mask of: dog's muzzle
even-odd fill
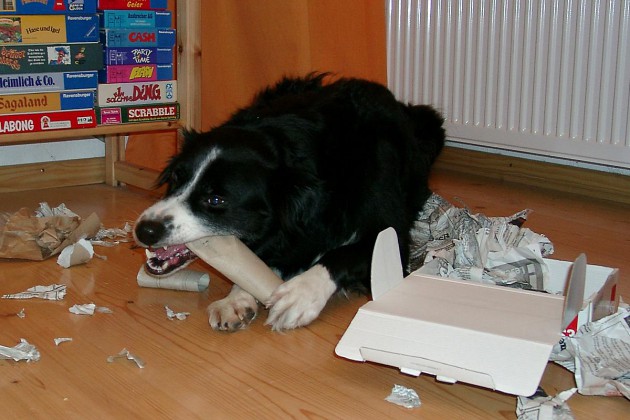
[[[164,237],[167,231],[166,226],[162,222],[151,220],[144,220],[137,223],[134,232],[135,237],[138,244],[146,248],[146,254],[147,260],[145,264],[145,271],[149,274],[156,276],[163,276],[171,274],[185,267],[197,258],[195,254],[184,244],[172,245],[155,248],[152,247],[161,241]]]

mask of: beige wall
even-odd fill
[[[384,2],[377,0],[214,0],[202,2],[202,101],[203,111],[202,126],[205,130],[223,121],[237,108],[246,105],[257,90],[285,75],[302,75],[312,71],[330,71],[345,76],[357,76],[386,83],[386,60]]]
[[[384,3],[380,0],[202,0],[201,4],[201,80],[198,93],[201,97],[202,111],[202,129],[206,130],[222,122],[238,108],[247,104],[256,91],[286,75],[303,75],[312,71],[330,71],[342,76],[355,76],[386,83],[386,51]],[[176,134],[168,133],[139,134],[130,136],[126,152],[126,161],[159,170],[176,150]],[[175,0],[170,0],[171,9],[175,10]]]

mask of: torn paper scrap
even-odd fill
[[[9,299],[23,299],[38,298],[48,300],[61,300],[65,297],[67,286],[60,284],[53,284],[45,286],[41,285],[32,287],[23,292],[12,294],[8,294],[2,295],[2,298]]]
[[[571,420],[575,418],[566,402],[578,389],[574,388],[558,393],[555,397],[549,397],[541,387],[537,391],[532,397],[527,397],[519,396],[517,400],[517,405],[516,412],[518,420]]]
[[[64,248],[57,258],[57,263],[61,266],[65,268],[86,263],[94,256],[94,250],[92,244],[85,239],[80,239],[75,243]]]
[[[54,338],[53,340],[56,346],[60,346],[58,345],[65,342],[69,342],[73,341],[73,338],[65,337],[60,337],[58,338]]]
[[[16,316],[17,316],[22,319],[26,317],[25,310],[23,307],[17,314],[16,312]]]
[[[134,240],[130,236],[133,229],[132,225],[127,221],[123,227],[124,228],[105,228],[101,227],[97,233],[93,237],[89,238],[90,242],[94,245],[109,247],[112,247],[122,242],[130,242]]]
[[[188,312],[175,312],[167,306],[165,306],[166,314],[168,318],[168,319],[172,320],[176,319],[180,320],[184,320],[191,314]]]
[[[145,366],[145,362],[141,359],[135,355],[131,353],[125,348],[124,348],[116,355],[110,356],[106,359],[110,363],[114,362],[116,359],[125,358],[134,361],[139,368],[144,368]]]
[[[26,340],[22,338],[20,343],[13,347],[7,347],[0,345],[0,359],[12,359],[15,361],[26,360],[27,362],[34,361],[38,361],[40,358],[40,354],[37,348]]]
[[[46,202],[41,202],[38,208],[34,212],[35,216],[40,218],[47,217],[63,216],[66,217],[79,217],[78,215],[66,207],[65,203],[60,203],[57,207],[53,208]]]
[[[402,406],[406,408],[415,408],[420,406],[421,404],[420,398],[415,390],[396,384],[392,389],[391,394],[384,399],[387,401]]]
[[[628,305],[621,304],[617,313],[593,322],[583,325],[573,337],[564,337],[553,349],[550,359],[574,372],[579,394],[588,395],[623,396],[630,399],[630,309]]]
[[[167,277],[155,277],[146,273],[144,266],[140,268],[137,277],[137,282],[139,286],[144,287],[169,289],[187,291],[200,292],[205,290],[208,288],[210,280],[209,275],[206,273],[187,269],[183,269],[172,274]]]
[[[114,312],[106,307],[99,307],[92,303],[88,304],[76,304],[69,308],[69,312],[79,315],[92,315],[96,312],[101,313],[105,313],[110,314]]]

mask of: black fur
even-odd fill
[[[416,215],[430,194],[428,183],[429,170],[444,144],[443,117],[430,106],[415,106],[401,103],[382,85],[360,79],[345,79],[324,83],[326,74],[314,74],[303,78],[286,78],[259,93],[251,105],[236,112],[225,123],[205,133],[188,132],[181,153],[174,157],[161,176],[160,184],[168,184],[167,197],[175,194],[193,177],[202,172],[187,203],[195,217],[208,227],[206,234],[235,234],[270,266],[280,271],[286,279],[319,263],[326,267],[339,288],[368,292],[372,249],[377,233],[388,227],[394,227],[398,234],[403,261],[407,259],[409,231]],[[143,232],[143,226],[136,226],[136,236],[147,245],[159,244],[160,234]],[[218,146],[218,158],[206,167],[199,166],[207,155]]]

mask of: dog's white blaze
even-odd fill
[[[196,184],[203,173],[203,169],[213,162],[220,154],[220,149],[215,147],[198,167],[200,168],[178,193],[159,201],[144,211],[138,219],[138,222],[144,220],[163,220],[166,218],[172,218],[172,229],[170,229],[168,235],[156,245],[180,244],[192,241],[208,235],[208,227],[199,222],[200,219],[194,215],[187,204],[187,200],[194,189]]]

